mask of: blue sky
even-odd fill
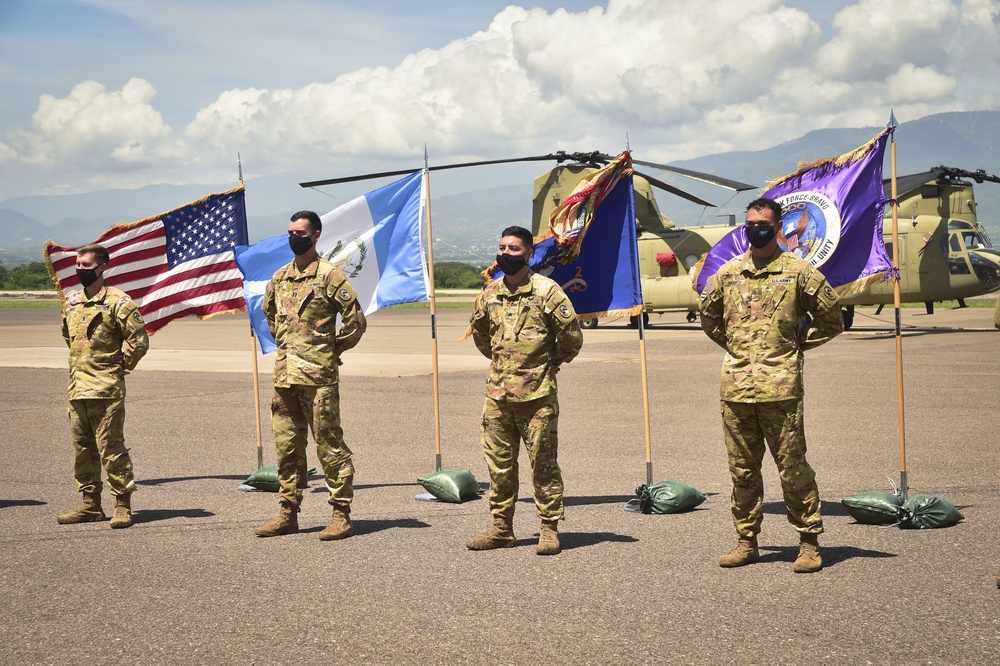
[[[1000,83],[993,70],[1000,57],[1000,0],[862,0],[858,2],[755,0],[662,0],[551,1],[516,4],[484,1],[358,2],[307,0],[263,1],[0,0],[0,201],[19,195],[71,193],[161,183],[231,182],[236,151],[242,154],[248,176],[295,171],[319,177],[410,166],[427,143],[433,163],[596,148],[616,153],[627,132],[634,151],[645,160],[668,161],[724,151],[762,149],[822,127],[884,125],[891,107],[902,121],[942,111],[1000,109]]]

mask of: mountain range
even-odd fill
[[[132,190],[111,190],[71,195],[15,197],[0,202],[0,261],[8,267],[40,258],[43,243],[48,239],[67,246],[88,243],[115,222],[137,220],[175,208],[211,193],[232,188],[233,184],[154,185]],[[493,256],[498,231],[511,224],[530,226],[532,183],[479,188],[473,179],[468,191],[432,196],[432,204],[435,260],[457,260],[483,263]],[[896,130],[897,174],[919,173],[943,165],[970,170],[983,169],[990,174],[1000,173],[1000,111],[942,113],[899,124]],[[794,140],[760,151],[734,151],[674,162],[670,165],[707,173],[762,186],[768,179],[794,171],[799,163],[842,154],[870,140],[881,128],[818,129]],[[297,201],[324,213],[347,200],[300,189],[298,183],[316,175],[284,174],[247,180],[248,231],[252,242],[282,232],[288,216],[287,204],[293,192]],[[757,189],[735,195],[727,191],[656,169],[650,174],[717,204],[716,208],[703,208],[662,192],[656,195],[660,210],[680,226],[717,223],[734,213],[740,219],[747,203],[760,194]],[[976,187],[981,223],[1000,245],[1000,185],[985,183]],[[883,173],[888,178],[890,170],[888,154]],[[351,198],[365,191],[362,184]]]

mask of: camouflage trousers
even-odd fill
[[[102,466],[106,471],[112,495],[125,495],[135,491],[133,465],[124,441],[124,425],[125,413],[124,398],[108,399],[88,399],[70,400],[68,410],[72,440],[75,456],[74,471],[77,488],[82,493],[100,493],[102,489]]]
[[[759,533],[762,521],[763,483],[761,470],[766,444],[770,449],[771,455],[777,465],[788,520],[798,532],[818,534],[823,532],[819,495],[814,472],[806,460],[806,443],[804,430],[803,403],[801,398],[774,402],[752,403],[722,402],[721,409],[724,433],[732,482],[732,495],[731,502],[734,524],[739,536],[750,537]]]
[[[490,511],[493,515],[512,518],[518,491],[518,458],[521,439],[525,443],[531,466],[536,511],[539,517],[548,520],[563,519],[563,482],[557,460],[557,440],[558,404],[554,395],[527,402],[496,401],[486,397],[481,426],[481,443],[491,479],[489,498]]]
[[[351,451],[344,442],[339,409],[339,388],[337,384],[324,386],[295,385],[285,388],[276,387],[272,401],[272,426],[278,465],[279,501],[298,506],[302,490],[306,487],[308,470],[306,450],[310,429],[316,444],[317,454],[326,478],[326,484],[330,494],[328,502],[333,505],[349,505],[353,500],[353,480],[354,470]]]

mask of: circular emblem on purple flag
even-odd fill
[[[840,212],[834,202],[824,195],[815,191],[798,191],[776,198],[777,202],[782,205],[782,232],[778,239],[779,246],[786,251],[793,252],[816,267],[822,266],[833,254],[840,242],[841,230],[841,219]]]

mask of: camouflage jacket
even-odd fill
[[[126,393],[124,378],[125,372],[133,370],[150,346],[142,317],[137,307],[128,295],[116,288],[105,285],[89,300],[83,291],[72,293],[63,304],[61,315],[62,335],[69,349],[69,400],[124,398]]]
[[[491,282],[477,298],[471,325],[474,342],[481,353],[492,361],[487,380],[486,395],[492,399],[525,402],[556,393],[556,374],[560,365],[571,361],[580,351],[583,341],[582,333],[571,302],[557,283],[550,279],[530,272],[528,278],[512,293],[501,278]]]
[[[339,378],[339,355],[357,345],[366,329],[366,320],[354,290],[342,272],[327,260],[317,259],[299,273],[293,261],[275,272],[265,291],[262,307],[277,346],[273,378],[275,386],[305,385],[318,386],[338,384]],[[337,330],[337,316],[341,317],[341,328]]]
[[[727,350],[721,373],[720,396],[723,401],[750,403],[801,398],[803,394],[802,373],[804,360],[803,351],[823,344],[843,332],[843,321],[836,294],[819,271],[804,260],[779,248],[762,269],[756,269],[749,251],[727,262],[710,279],[702,295],[700,308],[703,329],[712,340]]]

